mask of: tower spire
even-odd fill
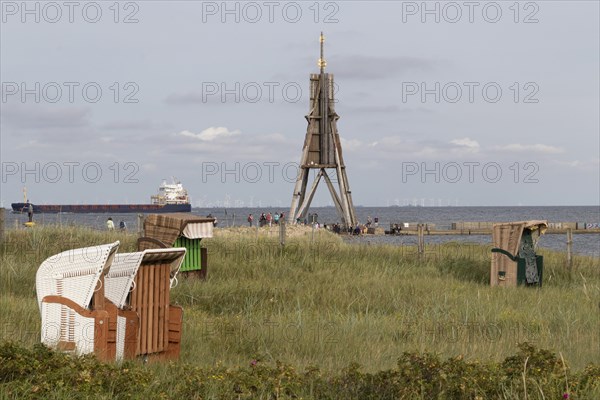
[[[323,32],[321,32],[320,37],[320,57],[318,63],[319,68],[320,66],[320,72],[323,73],[325,68],[327,64],[324,58],[324,44],[325,38],[323,34]]]

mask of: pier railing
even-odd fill
[[[399,235],[419,235],[420,230],[425,235],[492,235],[493,225],[499,222],[490,222],[464,221],[462,222],[453,222],[449,224],[449,228],[442,228],[433,223],[421,223],[413,222],[391,223],[390,229],[385,231],[386,234]],[[549,222],[546,234],[565,234],[570,231],[574,234],[596,234],[600,233],[600,223],[571,222]]]

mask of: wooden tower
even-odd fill
[[[326,62],[323,54],[324,37],[321,32],[320,41],[320,57],[318,62],[320,74],[310,74],[310,104],[309,113],[306,117],[308,126],[303,148],[298,175],[293,194],[291,206],[288,218],[288,223],[295,223],[298,219],[303,220],[307,214],[319,182],[323,178],[331,194],[335,206],[343,226],[347,227],[356,225],[357,221],[351,195],[342,154],[341,144],[337,128],[337,121],[339,117],[335,111],[334,88],[334,79],[333,74],[325,73]],[[339,190],[338,194],[333,183],[328,174],[327,169],[335,171]],[[309,174],[312,169],[318,170],[310,189],[307,193]]]

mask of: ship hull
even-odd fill
[[[112,213],[116,214],[125,213],[161,213],[184,212],[191,212],[191,204],[168,204],[164,205],[152,204],[135,204],[113,205],[101,205],[97,204],[91,205],[39,205],[33,204],[33,210],[35,214],[44,213]],[[20,213],[27,213],[28,207],[28,203],[12,203],[11,205],[13,212]]]

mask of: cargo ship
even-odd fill
[[[157,194],[152,196],[150,204],[90,204],[48,205],[30,203],[27,198],[26,191],[24,188],[24,202],[20,203],[12,203],[11,206],[14,213],[27,213],[30,205],[32,205],[34,213],[143,213],[160,213],[183,212],[191,212],[191,206],[187,191],[180,182],[174,179],[172,183],[168,184],[165,179],[160,186]]]

